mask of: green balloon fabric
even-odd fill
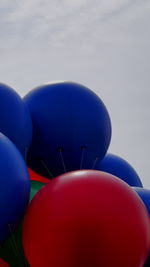
[[[7,239],[1,244],[0,249],[0,257],[6,261],[12,267],[26,266],[26,261],[23,250],[22,243],[22,229],[21,224],[14,233]]]
[[[30,181],[31,185],[30,196],[30,202],[36,194],[36,193],[46,184],[38,181]]]
[[[6,240],[1,244],[0,245],[0,258],[1,258],[8,262],[8,264],[12,267],[28,266],[28,263],[27,263],[25,258],[23,249],[22,244],[22,226],[21,224],[13,234]],[[35,181],[30,181],[31,186],[30,195],[30,201],[33,199],[36,194],[45,184],[41,182]]]

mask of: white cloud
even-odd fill
[[[9,5],[7,0],[5,6],[3,0],[2,5],[2,11],[3,15],[0,20],[3,27],[5,27],[5,31],[3,31],[3,36],[9,37],[9,36],[15,35],[19,42],[21,35],[25,35],[25,38],[28,39],[32,37],[37,38],[43,35],[48,40],[56,42],[58,37],[58,42],[63,44],[70,37],[74,39],[78,36],[80,37],[84,34],[85,38],[90,38],[90,34],[94,31],[95,35],[91,35],[96,43],[98,34],[102,29],[103,25],[107,25],[111,20],[111,23],[120,16],[126,16],[126,12],[130,12],[131,8],[132,10],[132,14],[136,14],[138,7],[146,5],[146,1],[134,0],[131,1],[125,0],[124,1],[118,0],[107,1],[103,0],[99,1],[95,0],[89,0],[73,1],[65,0],[61,1],[37,0],[28,0],[22,1],[16,0]],[[122,21],[122,17],[118,19]],[[126,20],[129,18],[127,16]],[[137,10],[133,10],[134,8]]]

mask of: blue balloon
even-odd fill
[[[28,149],[31,143],[32,137],[32,123],[28,109],[25,106],[23,101],[19,95],[11,88],[4,84],[0,83],[0,132],[1,132],[5,135],[15,144],[25,158]]]
[[[142,183],[138,175],[131,165],[126,161],[120,157],[112,154],[107,154],[103,159],[102,161],[98,161],[95,167],[96,170],[100,170],[111,174],[121,179],[131,186],[134,186],[143,187]]]
[[[29,177],[26,165],[24,160],[21,154],[14,144],[5,136],[0,132],[0,241],[2,241],[8,237],[12,233],[22,217],[24,213],[28,203],[30,190],[30,184]]]
[[[148,189],[146,189],[138,187],[133,187],[133,188],[137,193],[144,203],[149,214],[150,217],[150,190]]]
[[[33,139],[31,147],[29,151],[28,162],[31,168],[42,175],[50,178],[69,171],[81,169],[91,169],[94,165],[98,158],[102,159],[107,151],[111,137],[111,124],[108,112],[105,106],[99,97],[89,89],[79,84],[70,82],[58,82],[40,86],[29,93],[24,99],[25,103],[28,105],[33,123]]]

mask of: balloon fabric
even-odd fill
[[[70,82],[57,82],[40,86],[30,92],[25,96],[24,101],[29,108],[33,124],[33,139],[28,156],[28,164],[33,170],[48,178],[52,178],[67,171],[82,169],[92,169],[98,159],[102,159],[107,151],[111,137],[111,125],[109,115],[105,106],[99,97],[89,89],[79,84]]]
[[[8,237],[14,230],[16,226],[19,222],[23,215],[27,206],[29,198],[30,184],[29,177],[26,165],[24,160],[22,156],[16,147],[7,137],[0,133],[0,241],[2,241]]]
[[[15,144],[22,154],[25,159],[25,157],[28,149],[31,143],[32,135],[32,124],[29,112],[20,96],[11,88],[8,86],[4,84],[0,83],[0,131],[4,134]]]
[[[95,167],[95,169],[109,173],[121,179],[131,186],[143,187],[142,183],[138,175],[131,165],[126,161],[122,158],[113,154],[106,154],[102,161],[98,161]]]
[[[22,244],[22,225],[19,225],[19,226],[15,232],[6,240],[1,244],[0,249],[0,257],[1,257],[7,261],[11,266],[12,267],[28,266],[25,258],[23,249]],[[30,197],[30,202],[36,194],[44,185],[44,183],[36,181],[31,181],[30,184],[31,184]],[[17,252],[15,251],[16,249],[17,246]],[[15,242],[15,246],[14,244]]]
[[[143,266],[148,254],[150,246],[150,231],[149,218],[147,212],[143,203],[131,187],[119,179],[109,174],[99,171],[83,170],[72,172],[59,176],[46,185],[37,193],[27,211],[23,225],[23,242],[25,254],[29,262],[32,267],[47,267],[52,266],[59,267],[82,266],[121,267],[139,267]]]
[[[45,184],[45,183],[37,181],[34,181],[34,180],[30,182],[31,184],[30,198],[30,202],[32,200],[37,193]]]
[[[13,233],[1,244],[0,249],[0,257],[1,257],[10,264],[11,267],[14,267],[27,266],[25,265],[26,261],[22,245],[22,228],[20,224],[19,226],[14,233]]]
[[[0,267],[9,267],[9,266],[4,260],[0,258]]]
[[[138,187],[133,187],[133,188],[137,193],[144,203],[148,212],[148,213],[150,217],[150,190],[148,189],[146,189]]]
[[[43,177],[35,172],[29,168],[28,169],[29,176],[31,181],[36,181],[44,183],[48,183],[50,180],[44,177]]]

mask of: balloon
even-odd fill
[[[23,215],[27,206],[29,198],[30,184],[27,168],[24,160],[22,156],[16,147],[7,137],[0,133],[0,241],[4,240],[7,236],[11,234],[14,229],[19,222]]]
[[[31,267],[38,267],[42,266],[46,267],[53,266],[57,267],[84,266],[89,267],[94,266],[109,267],[142,267],[145,261],[150,247],[150,227],[148,214],[143,203],[131,187],[119,179],[109,174],[97,171],[86,170],[72,172],[59,176],[46,185],[37,193],[27,211],[23,225],[23,243],[25,254]]]
[[[0,84],[0,132],[1,132],[7,136],[18,148],[24,157],[25,157],[28,149],[30,145],[32,137],[32,124],[29,112],[21,98],[13,89],[8,86],[1,83]]]
[[[79,84],[70,82],[58,82],[56,83],[48,84],[41,86],[30,92],[24,99],[25,102],[29,108],[33,124],[33,140],[28,157],[28,163],[31,168],[40,174],[48,178],[51,178],[68,171],[80,169],[91,169],[95,164],[98,158],[102,159],[107,151],[111,137],[111,125],[109,116],[105,106],[99,97],[89,89]]]
[[[33,199],[36,194],[36,193],[46,184],[38,181],[32,181],[30,182],[31,184],[31,188],[30,197],[30,201]]]
[[[150,217],[150,190],[138,187],[133,187],[133,188],[137,193],[144,203],[149,214]]]
[[[6,240],[1,244],[0,249],[0,257],[4,258],[11,266],[11,267],[15,267],[26,266],[26,261],[22,245],[22,225],[20,225],[14,233]],[[30,202],[36,194],[44,185],[44,183],[39,182],[35,181],[31,181]],[[17,252],[16,250],[17,247]]]
[[[50,180],[46,178],[41,176],[29,168],[28,167],[28,171],[30,178],[31,181],[36,181],[44,183],[48,183],[49,181]]]
[[[138,175],[131,165],[126,161],[120,157],[112,154],[107,154],[103,159],[102,161],[98,161],[95,167],[96,170],[100,170],[111,174],[121,179],[131,186],[134,186],[143,187],[142,183]]]
[[[9,265],[2,259],[0,259],[0,267],[9,267]]]

